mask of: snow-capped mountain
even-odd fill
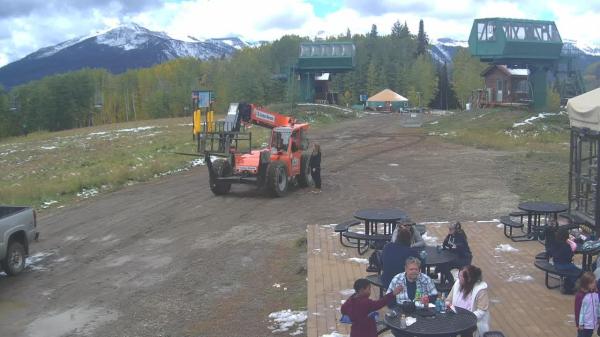
[[[184,41],[171,38],[165,33],[152,31],[133,23],[129,23],[110,30],[69,40],[53,46],[43,48],[17,61],[0,68],[0,84],[8,88],[53,74],[66,72],[86,68],[103,68],[114,73],[119,73],[134,68],[147,67],[176,58],[191,57],[204,60],[212,58],[228,57],[237,51],[250,45],[236,37],[230,38],[215,38],[202,41],[191,37],[189,41]]]
[[[434,60],[441,64],[446,63],[451,66],[452,60],[459,47],[468,48],[468,41],[455,40],[448,38],[440,38],[430,44],[430,53]],[[587,45],[573,40],[564,40],[563,53],[573,54],[577,56],[578,64],[581,69],[585,69],[586,66],[594,62],[600,61],[600,47]]]

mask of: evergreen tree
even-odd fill
[[[352,38],[350,29],[348,27],[347,29],[345,38],[349,40]]]
[[[419,29],[417,37],[417,54],[418,56],[423,55],[427,52],[428,48],[429,41],[427,35],[424,30],[424,24],[422,18],[419,23]]]
[[[378,36],[377,27],[375,24],[372,24],[372,27],[370,32],[369,37],[374,38],[376,38]]]
[[[392,37],[396,38],[400,38],[402,36],[402,32],[403,28],[402,24],[398,20],[393,24],[391,33]]]
[[[435,107],[442,110],[455,109],[458,104],[456,99],[456,95],[449,82],[447,66],[445,62],[438,70],[438,91],[436,97],[433,99],[432,104]]]

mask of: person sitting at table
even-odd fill
[[[411,238],[410,230],[406,228],[401,228],[398,233],[398,237],[395,241],[387,243],[384,247],[382,256],[383,264],[383,272],[381,278],[383,287],[387,289],[393,277],[398,274],[404,272],[405,263],[407,258],[412,256],[417,258],[420,254],[410,246]]]
[[[477,318],[477,336],[481,337],[485,332],[489,331],[489,321],[490,317],[489,310],[489,298],[487,290],[487,283],[482,280],[482,273],[480,268],[472,265],[469,265],[462,268],[459,272],[458,280],[454,284],[445,301],[447,306],[459,307],[473,312]],[[464,334],[460,336],[469,336]]]
[[[396,275],[392,280],[389,285],[387,292],[388,294],[400,286],[401,292],[396,295],[396,303],[399,304],[406,301],[414,301],[417,293],[421,294],[421,296],[429,296],[429,303],[434,303],[437,297],[437,291],[434,283],[430,277],[423,273],[421,273],[421,260],[416,257],[407,257],[405,264],[405,271]]]
[[[420,233],[416,228],[414,223],[407,219],[395,228],[392,234],[392,242],[397,241],[398,230],[401,228],[406,228],[410,229],[411,233],[411,241],[410,246],[413,248],[418,248],[425,247],[425,242],[422,237]]]
[[[442,247],[456,253],[456,258],[448,265],[441,267],[440,272],[444,274],[449,283],[454,283],[454,278],[450,270],[455,268],[460,270],[465,266],[470,265],[472,260],[472,254],[467,240],[467,236],[459,222],[450,224],[448,228],[449,233],[444,240]]]
[[[402,290],[398,287],[378,300],[370,300],[371,287],[370,282],[366,279],[362,278],[356,280],[353,287],[355,291],[341,306],[341,313],[349,318],[352,324],[351,328],[350,337],[377,337],[377,331],[376,324],[371,313],[380,309],[389,303],[394,302],[394,297]]]
[[[582,270],[573,263],[573,252],[570,246],[567,242],[569,235],[568,231],[564,228],[557,231],[555,243],[553,245],[552,258],[553,256],[553,263],[556,269],[560,271],[573,271],[581,274]],[[562,292],[566,294],[573,294],[575,283],[579,275],[577,277],[571,276],[566,277],[563,287]]]

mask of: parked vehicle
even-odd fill
[[[38,239],[39,233],[36,229],[37,225],[36,211],[29,207],[7,206],[0,206],[0,263],[1,269],[9,275],[15,275],[24,270],[26,257],[29,255],[29,247],[31,242]]]

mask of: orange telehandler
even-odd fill
[[[228,112],[224,121],[214,122],[214,125],[205,127],[201,135],[202,140],[199,147],[204,154],[205,162],[208,168],[210,177],[210,188],[215,195],[222,195],[230,192],[231,184],[238,183],[255,185],[260,189],[266,190],[273,196],[279,197],[285,195],[291,184],[297,184],[302,187],[312,186],[309,146],[307,135],[309,124],[305,123],[298,123],[294,117],[284,115],[269,111],[253,104],[241,103],[231,103]],[[253,135],[245,129],[251,124],[271,129],[270,143],[263,149],[253,150],[251,144]]]

